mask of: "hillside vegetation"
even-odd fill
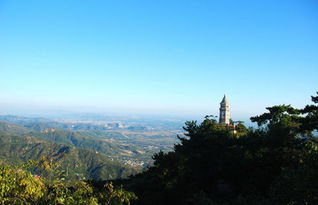
[[[55,120],[40,118],[23,117],[8,115],[0,115],[0,131],[3,130],[12,134],[34,136],[49,142],[53,142],[61,144],[69,145],[80,148],[93,150],[106,155],[111,159],[134,167],[138,169],[142,169],[152,163],[151,155],[161,150],[167,151],[172,149],[174,143],[177,143],[177,134],[179,131],[175,127],[177,123],[173,122],[165,122],[153,120],[149,122],[125,120],[121,121],[108,120],[98,121],[94,121],[95,117],[91,120]],[[97,120],[103,120],[99,118]]]
[[[125,191],[120,187],[114,187],[112,183],[107,183],[100,188],[95,188],[88,183],[80,180],[69,182],[71,181],[65,181],[65,174],[61,170],[57,170],[59,164],[53,163],[49,160],[45,159],[41,159],[40,161],[30,161],[19,166],[11,166],[0,162],[0,204],[7,205],[36,204],[48,204],[61,205],[65,204],[72,205],[95,205],[99,204],[112,205],[117,205],[130,204],[131,201],[137,198],[133,193]],[[47,178],[40,175],[35,175],[30,172],[23,169],[24,168],[32,167],[43,171],[41,172],[46,172],[51,177]]]
[[[67,171],[69,178],[78,178],[101,179],[112,179],[126,177],[136,172],[136,170],[132,168],[111,160],[106,156],[100,153],[96,153],[96,151],[85,149],[79,149],[72,146],[50,142],[48,142],[33,136],[23,135],[15,135],[3,132],[0,132],[0,159],[8,163],[15,164],[31,159],[34,160],[39,160],[42,156],[49,157],[60,163],[62,167]]]
[[[78,148],[81,148],[93,150],[100,152],[108,156],[117,161],[119,161],[126,156],[130,158],[138,158],[143,157],[141,153],[144,153],[143,149],[136,146],[132,144],[122,143],[116,139],[124,137],[120,133],[112,132],[103,132],[89,131],[83,132],[85,131],[81,131],[73,132],[75,131],[61,130],[52,128],[50,129],[45,129],[40,132],[31,132],[30,134],[46,141],[54,142],[74,146]],[[128,151],[131,154],[127,154]],[[148,156],[149,158],[152,156]]]

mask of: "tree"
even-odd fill
[[[33,176],[30,172],[22,170],[20,167],[15,167],[5,164],[1,163],[0,170],[0,204],[29,204],[33,203],[33,204],[42,199],[42,198],[47,191],[42,178],[35,176]]]

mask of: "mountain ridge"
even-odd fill
[[[2,148],[0,151],[0,158],[3,161],[13,163],[19,163],[30,159],[37,160],[43,156],[56,158],[57,162],[61,163],[62,169],[68,169],[71,178],[80,175],[86,178],[97,179],[110,179],[126,177],[137,172],[137,170],[131,167],[112,160],[104,154],[88,149],[77,148],[73,146],[59,143],[46,141],[30,134],[19,135],[15,133],[9,133],[7,128],[6,131],[0,130],[0,144]],[[8,123],[0,122],[1,128],[8,126],[13,127],[15,131],[20,126],[15,126]]]

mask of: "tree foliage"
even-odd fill
[[[95,205],[99,204],[112,205],[117,205],[130,204],[131,201],[137,199],[134,193],[128,192],[121,188],[114,187],[110,181],[110,183],[106,183],[103,189],[97,189],[86,182],[78,180],[76,181],[66,181],[64,176],[65,172],[63,170],[59,170],[59,164],[55,162],[50,157],[46,158],[42,157],[39,161],[33,161],[31,160],[24,164],[19,166],[13,166],[2,163],[0,167],[0,204],[6,205],[17,204],[34,204],[75,205],[79,204],[86,205]],[[42,173],[47,172],[52,174],[50,175],[46,174],[46,176],[50,176],[50,178],[46,178],[38,175],[33,175],[28,169],[35,167],[39,169],[44,169]]]
[[[247,129],[241,121],[237,125],[238,133],[234,133],[230,127],[221,125],[212,117],[208,116],[199,124],[195,121],[185,122],[185,137],[179,137],[181,143],[174,146],[174,151],[166,153],[160,152],[154,155],[154,164],[145,172],[130,178],[126,183],[126,188],[136,193],[139,198],[138,204],[313,204],[318,203],[318,147],[317,138],[313,134],[317,128],[317,105],[308,105],[302,109],[296,109],[289,105],[281,105],[267,108],[268,112],[256,117],[252,117],[251,120],[258,123],[259,129]],[[318,102],[318,97],[311,97],[314,103]]]

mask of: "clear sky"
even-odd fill
[[[297,107],[310,103],[310,95],[314,95],[318,88],[318,0],[272,0],[256,1],[170,0],[149,1],[127,0],[37,0],[0,0],[0,109],[1,113],[16,112],[20,110],[38,111],[45,109],[109,112],[190,115],[218,114],[218,108],[223,94],[227,94],[231,107],[232,115],[235,119],[263,113],[264,107],[284,103],[291,104]]]

